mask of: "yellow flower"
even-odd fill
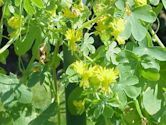
[[[90,84],[94,87],[99,87],[100,85],[100,79],[98,75],[100,72],[102,67],[98,65],[96,65],[92,67],[89,67],[89,72],[93,73],[92,74],[90,80]]]
[[[72,64],[72,65],[75,71],[82,76],[84,73],[88,68],[88,67],[84,62],[80,61],[77,61]]]
[[[0,8],[4,3],[4,1],[2,0],[0,0]]]
[[[126,3],[125,12],[127,16],[129,16],[133,13],[132,12],[129,5],[127,4]]]
[[[99,33],[105,30],[107,27],[103,22],[97,23],[97,26],[95,27],[96,29]]]
[[[85,103],[83,100],[75,100],[74,99],[73,104],[75,107],[77,111],[77,114],[82,114],[84,112],[85,106],[84,107]]]
[[[23,17],[22,17],[18,15],[14,15],[16,16],[12,16],[8,21],[8,25],[13,29],[17,29],[21,27],[23,23]]]
[[[105,5],[101,2],[97,1],[99,2],[95,2],[97,3],[93,6],[93,10],[94,12],[98,17],[98,15],[102,15],[105,9],[106,5]]]
[[[110,85],[115,82],[116,82],[117,77],[118,79],[118,74],[117,70],[115,70],[112,68],[106,69],[108,68],[102,68],[99,74],[98,75],[99,78],[101,83],[101,87],[102,91],[106,93],[109,92],[110,92]]]
[[[72,65],[74,69],[81,77],[80,83],[80,87],[84,87],[82,88],[84,89],[92,87],[98,89],[96,90],[101,90],[105,93],[106,92],[110,92],[110,85],[115,82],[118,77],[119,72],[118,71],[117,69],[109,68],[107,68],[97,65],[92,66],[88,67],[89,66],[81,61],[76,61],[76,62],[72,64]]]
[[[97,22],[97,26],[95,27],[98,33],[100,33],[108,28],[107,24],[106,23],[106,22],[108,18],[108,16],[102,16],[97,20],[96,24]]]
[[[147,5],[147,0],[135,0],[136,5],[141,6]]]
[[[125,23],[124,19],[120,18],[121,19],[114,19],[112,23],[111,22],[110,26],[112,29],[112,34],[115,38],[119,36],[118,35],[124,31],[125,27]]]
[[[77,50],[76,42],[81,40],[82,36],[82,32],[79,30],[69,29],[68,31],[67,29],[65,36],[68,41],[68,43],[70,50],[75,51]]]
[[[90,78],[92,74],[93,73],[89,71],[88,68],[87,64],[86,64],[81,61],[76,61],[76,62],[72,64],[75,71],[81,76],[80,87],[83,87],[85,90],[85,88],[89,88],[89,78]]]
[[[119,44],[125,44],[125,40],[119,35],[124,31],[125,27],[125,20],[120,18],[121,19],[114,19],[112,23],[111,22],[110,26],[112,29],[112,34]]]
[[[89,88],[90,87],[89,78],[85,79],[87,78],[82,78],[80,82],[80,85],[78,85],[84,89]]]
[[[65,35],[67,40],[72,41],[80,41],[80,40],[82,36],[82,32],[79,30],[69,29],[67,30]]]
[[[115,80],[118,78],[117,73],[114,72],[114,69],[109,68],[111,69],[103,68],[102,67],[101,73],[99,75],[101,82],[106,85],[110,84],[117,81]]]
[[[78,10],[74,9],[72,11],[68,8],[65,8],[63,11],[63,13],[64,17],[69,18],[76,18],[78,15]]]
[[[120,36],[118,36],[117,39],[116,39],[119,45],[125,44],[125,40]]]

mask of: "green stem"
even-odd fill
[[[165,46],[164,45],[156,34],[152,28],[150,28],[150,31],[152,35],[155,39],[155,43],[156,41],[160,47],[165,48]]]
[[[144,117],[141,110],[139,103],[137,99],[135,99],[134,102],[138,113],[141,118],[143,119]]]
[[[57,124],[60,125],[61,125],[61,118],[60,107],[61,109],[60,104],[60,100],[59,95],[58,84],[56,76],[56,69],[53,73],[54,80],[55,88],[55,93],[56,91],[55,95],[55,99],[57,103],[57,107],[55,108],[58,108],[57,117]]]
[[[59,46],[59,42],[57,42],[56,46],[55,44],[54,54],[53,52],[53,57],[52,61],[54,62],[52,62],[53,72],[54,83],[55,89],[55,99],[57,102],[58,113],[57,114],[57,124],[60,125],[61,125],[61,115],[60,108],[61,110],[60,104],[60,100],[59,95],[60,97],[59,92],[59,90],[57,78],[56,72],[57,66],[58,68],[59,61],[56,60],[58,60],[57,57],[58,59]]]
[[[0,34],[3,34],[3,21],[5,10],[6,12],[7,4],[9,2],[6,2],[2,11],[2,14],[0,24]],[[0,35],[0,45],[1,43],[2,37]]]
[[[2,34],[0,34],[0,37],[3,38],[8,39],[9,41],[10,38],[6,36],[5,36]]]
[[[8,50],[8,48],[14,41],[14,39],[9,40],[6,44],[6,45],[3,46],[0,50],[0,54],[2,54],[7,48]]]

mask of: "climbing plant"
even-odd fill
[[[134,125],[164,125],[166,122],[166,82],[165,78],[166,70],[166,49],[162,41],[158,38],[157,33],[160,23],[158,16],[162,9],[166,9],[166,0],[75,0],[0,0],[0,6],[2,11],[0,19],[0,64],[7,65],[6,61],[13,52],[17,57],[17,62],[13,62],[17,72],[13,73],[0,66],[0,125],[79,125]]]

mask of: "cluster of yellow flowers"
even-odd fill
[[[111,35],[114,36],[114,37],[117,41],[119,44],[125,44],[125,40],[119,35],[124,31],[125,27],[125,20],[121,18],[117,18],[113,19],[114,20],[110,22],[111,18],[110,20],[109,16],[104,15],[106,16],[101,16],[101,17],[97,22],[97,26],[95,27],[97,32],[96,33],[102,36],[108,34],[106,35],[110,35],[105,31],[109,31],[112,30]]]
[[[23,17],[18,15],[14,15],[16,16],[12,16],[8,21],[8,25],[13,29],[15,29],[15,30],[20,28],[23,24]]]
[[[70,10],[70,8],[64,8],[63,11],[63,16],[67,18],[75,18],[81,16],[83,9],[84,11],[84,7],[82,3],[81,1],[77,6],[76,4],[74,5],[73,6]]]
[[[71,51],[76,51],[77,49],[77,47],[76,42],[80,41],[82,37],[82,32],[80,30],[68,29],[66,32],[65,36],[68,41],[68,45]]]
[[[136,5],[141,6],[147,5],[147,0],[135,0]]]
[[[89,66],[85,63],[81,61],[77,61],[72,64],[74,70],[81,76],[80,87],[83,87],[84,89],[92,87],[98,89],[96,90],[100,90],[104,93],[109,93],[110,91],[110,85],[115,82],[118,77],[118,70],[113,68],[109,68],[103,67],[99,65]]]
[[[125,27],[125,20],[121,18],[116,19],[116,17],[113,21],[113,22],[110,23],[110,27],[112,28],[112,34],[115,38],[119,44],[125,44],[125,40],[119,35],[124,31]]]
[[[107,24],[106,26],[106,21],[108,18],[108,16],[101,16],[97,22],[97,26],[95,27],[98,32],[101,32],[108,28]]]

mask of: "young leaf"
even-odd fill
[[[154,94],[154,90],[150,88],[149,88],[144,92],[143,97],[143,105],[145,109],[150,115],[154,115],[155,114],[160,110],[161,106],[161,100],[158,100],[156,96]]]
[[[152,23],[156,20],[156,16],[154,12],[152,12],[152,8],[149,6],[142,6],[144,7],[139,7],[134,10],[133,13],[134,17],[138,19],[142,20],[146,22]]]
[[[164,6],[165,10],[166,8],[166,0],[162,0],[162,2]]]
[[[150,0],[150,3],[155,6],[158,5],[160,0]]]
[[[15,5],[18,6],[19,6],[21,2],[20,1],[22,0],[15,0]]]
[[[137,41],[141,41],[145,38],[147,31],[145,27],[140,24],[139,20],[138,20],[133,16],[131,16],[131,21],[130,19],[131,27],[131,31],[133,36]]]
[[[152,69],[158,72],[159,72],[160,68],[160,66],[158,62],[156,60],[149,56],[145,56],[142,58],[141,65],[144,69]]]
[[[110,46],[109,47],[108,51],[106,53],[106,57],[108,61],[113,61],[111,62],[116,65],[118,64],[118,63],[116,59],[118,53],[120,53],[120,51],[121,51],[119,47],[115,47],[117,46],[117,43],[116,42],[112,42]],[[112,60],[110,60],[110,59],[111,59]]]
[[[166,49],[165,48],[163,49],[164,48],[150,47],[151,48],[143,47],[136,47],[138,48],[134,48],[134,50],[133,50],[135,54],[140,55],[138,56],[148,55],[160,61],[166,61]]]
[[[42,0],[31,0],[33,4],[39,8],[43,8],[44,6],[44,4]]]
[[[89,55],[91,52],[91,54],[95,53],[95,48],[92,44],[94,43],[94,41],[93,37],[88,36],[91,34],[85,33],[84,38],[84,39],[83,43],[81,47],[81,51],[84,53],[82,54],[86,56]]]
[[[128,97],[135,99],[138,97],[141,92],[141,88],[133,86],[125,86],[124,89],[125,92]]]
[[[16,41],[14,45],[16,54],[19,55],[23,55],[31,48],[33,43],[36,38],[38,31],[38,27],[35,26],[35,24],[31,24],[27,34],[23,40],[22,41],[18,40]]]
[[[26,12],[30,15],[31,15],[35,14],[36,10],[35,9],[32,5],[30,0],[25,0],[24,3],[24,8]]]
[[[160,74],[159,73],[155,71],[150,69],[145,69],[147,70],[143,69],[140,69],[140,72],[141,76],[142,76],[146,79],[150,81],[158,81],[160,78]]]

